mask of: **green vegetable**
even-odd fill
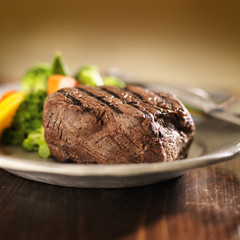
[[[13,145],[21,145],[26,137],[28,136],[28,134],[42,126],[43,105],[46,98],[46,92],[41,90],[40,90],[36,92],[32,92],[26,95],[25,99],[20,105],[19,109],[18,109],[16,114],[13,119],[13,121],[11,127],[6,129],[3,133],[3,135],[2,139],[3,143]]]
[[[42,125],[43,108],[45,100],[47,96],[47,80],[51,75],[56,74],[70,76],[70,72],[68,68],[64,63],[61,57],[61,53],[57,52],[50,68],[47,64],[39,64],[28,70],[23,77],[21,83],[21,90],[26,93],[25,99],[21,104],[14,117],[10,128],[5,129],[2,136],[2,142],[11,145],[23,145],[23,147],[29,151],[38,151],[39,155],[44,158],[48,158],[50,155],[50,151],[44,137],[44,131]],[[123,88],[125,87],[125,83],[116,77],[108,76],[103,79],[98,68],[93,65],[86,65],[81,68],[76,77],[80,84],[86,84],[92,86],[97,86],[108,85],[117,86]]]
[[[46,158],[50,156],[50,151],[45,141],[43,128],[42,125],[43,106],[46,98],[46,91],[39,90],[39,91],[30,93],[26,95],[25,100],[21,103],[19,108],[13,120],[11,127],[7,129],[3,132],[3,137],[2,139],[3,143],[13,145],[21,145],[29,151],[37,151],[41,157]]]
[[[47,65],[42,63],[35,66],[27,71],[23,77],[21,81],[21,90],[27,93],[34,92],[41,90],[46,91],[47,89],[47,80],[50,75],[55,74],[66,75],[70,76],[70,72],[66,65],[63,62],[61,58],[61,53],[57,52],[53,61],[51,68]]]
[[[60,52],[56,52],[55,57],[52,64],[51,71],[51,75],[54,74],[64,75],[69,76],[71,75],[69,68],[64,63],[61,57],[61,53]]]
[[[115,86],[117,86],[121,88],[125,88],[126,84],[121,80],[113,76],[108,76],[104,78],[103,79],[104,85]]]
[[[84,84],[92,86],[99,86],[103,85],[103,81],[99,71],[97,67],[93,65],[87,65],[83,67],[82,67],[77,75],[77,79],[80,84]]]
[[[39,153],[40,157],[45,158],[47,158],[51,156],[50,150],[45,140],[40,146],[39,144],[38,155]]]
[[[49,77],[50,73],[50,69],[48,66],[48,65],[43,64],[39,64],[35,66],[27,71],[23,77],[21,81],[21,90],[27,93],[34,92],[40,90],[46,91],[47,87],[47,78]]]
[[[44,128],[42,127],[39,128],[29,133],[27,137],[23,142],[23,147],[29,151],[38,151],[38,154],[43,158],[48,158],[50,155],[50,151],[48,146],[45,140],[44,133]]]

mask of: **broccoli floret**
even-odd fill
[[[48,158],[50,155],[50,151],[48,146],[45,140],[44,133],[44,128],[42,127],[39,128],[29,133],[27,137],[23,142],[23,146],[26,150],[31,151],[38,151],[38,154],[43,158]]]
[[[39,157],[46,158],[47,158],[51,156],[50,150],[45,140],[44,142],[43,142],[39,145],[38,154],[41,156]]]
[[[43,128],[42,125],[43,107],[46,97],[46,91],[40,91],[30,93],[26,95],[25,100],[21,103],[19,108],[15,116],[14,116],[12,124],[10,128],[6,129],[3,133],[2,141],[6,144],[15,145],[22,145],[29,151],[37,151],[42,158],[46,158],[50,156],[50,151],[45,141]]]
[[[77,79],[80,84],[84,84],[92,86],[101,86],[103,85],[103,81],[99,71],[97,67],[93,65],[87,65],[83,67],[82,67],[78,73],[77,75]]]
[[[121,88],[125,88],[126,84],[121,80],[120,79],[113,76],[108,76],[103,79],[104,85],[109,86],[117,86]]]
[[[44,91],[38,90],[40,91],[30,93],[26,95],[25,100],[21,103],[19,108],[17,111],[10,128],[8,128],[3,132],[3,136],[2,139],[3,143],[13,145],[21,145],[28,134],[42,126],[43,107],[46,97],[46,92]]]
[[[71,75],[69,68],[64,63],[61,57],[61,53],[60,52],[56,52],[55,55],[55,57],[52,64],[51,71],[51,75],[54,74],[64,75],[69,76]]]
[[[49,77],[50,73],[50,68],[45,64],[39,64],[34,67],[28,70],[23,77],[21,81],[21,90],[27,93],[34,92],[39,90],[46,91],[47,87],[47,78]]]

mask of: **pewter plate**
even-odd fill
[[[0,167],[16,175],[32,180],[55,185],[75,187],[94,188],[118,188],[140,186],[146,185],[163,181],[177,177],[192,169],[206,166],[230,160],[240,155],[240,127],[216,119],[194,118],[196,129],[196,134],[187,159],[164,163],[109,165],[98,165],[68,164],[57,163],[54,159],[50,158],[46,160],[41,159],[36,153],[32,153],[26,152],[22,147],[0,146]]]

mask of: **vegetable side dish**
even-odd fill
[[[51,65],[43,64],[38,64],[26,72],[21,81],[21,86],[20,91],[9,91],[3,94],[0,100],[0,136],[2,144],[13,145],[22,145],[27,151],[37,151],[42,158],[48,158],[50,155],[50,151],[44,137],[44,130],[42,124],[43,108],[47,95],[48,95],[65,87],[75,87],[81,84],[85,84],[92,86],[112,85],[124,88],[126,83],[113,76],[102,76],[96,66],[91,65],[83,66],[76,75],[75,77],[72,77],[70,72],[66,65],[62,61],[60,53],[57,53]]]

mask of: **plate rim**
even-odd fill
[[[33,160],[29,160],[22,158],[16,158],[3,155],[0,155],[0,168],[12,170],[39,173],[45,173],[58,175],[73,176],[109,176],[114,177],[135,176],[148,174],[161,173],[169,173],[179,171],[179,172],[188,170],[230,160],[236,157],[240,156],[240,142],[235,145],[220,151],[198,157],[172,161],[170,162],[147,163],[129,164],[120,164],[118,165],[114,164],[108,165],[84,164],[68,163],[48,162],[44,162]]]

